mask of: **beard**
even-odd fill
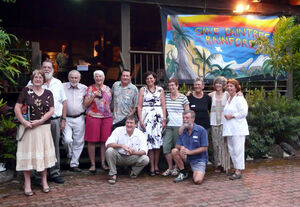
[[[70,82],[70,83],[72,87],[76,87],[78,84],[78,82],[74,83]]]
[[[183,126],[186,128],[190,128],[192,125],[192,123],[188,122],[187,123],[183,123]]]
[[[52,78],[53,76],[53,71],[52,71],[48,73],[45,73],[45,77],[47,81],[48,80]]]

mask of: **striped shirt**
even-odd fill
[[[182,94],[180,94],[178,98],[174,100],[171,99],[171,94],[167,94],[165,98],[166,102],[166,107],[168,115],[168,121],[167,126],[175,126],[177,127],[182,125],[182,114],[184,111],[184,106],[188,105],[189,103],[189,102],[186,96]]]

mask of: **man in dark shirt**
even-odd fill
[[[177,141],[175,148],[172,149],[172,155],[175,162],[179,168],[180,172],[177,178],[173,179],[175,183],[180,182],[188,178],[188,172],[185,170],[184,163],[185,162],[189,163],[193,171],[193,180],[195,184],[201,184],[204,178],[206,166],[206,164],[208,161],[208,151],[207,153],[208,145],[208,141],[207,134],[206,130],[202,127],[194,123],[195,119],[195,115],[194,111],[190,110],[185,110],[183,113],[183,125],[179,131],[180,134]]]

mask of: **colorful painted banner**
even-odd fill
[[[217,76],[221,75],[230,78],[243,78],[270,73],[272,69],[269,63],[269,57],[262,55],[256,55],[252,44],[257,37],[261,36],[271,38],[275,27],[280,18],[273,16],[257,16],[253,15],[237,16],[215,15],[168,15],[167,22],[165,45],[165,64],[167,79],[174,77],[183,80],[193,80],[199,76],[203,76],[207,79],[213,79]]]

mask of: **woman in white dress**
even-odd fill
[[[145,74],[146,81],[146,85],[140,89],[138,101],[138,111],[139,123],[140,129],[144,132],[147,139],[148,150],[149,148],[148,154],[150,161],[150,175],[152,176],[160,174],[159,168],[158,166],[160,154],[160,148],[162,145],[162,131],[166,124],[166,111],[164,89],[156,85],[157,75],[153,72],[149,72]]]
[[[231,157],[235,171],[232,176],[230,176],[229,180],[234,180],[242,178],[242,172],[245,168],[245,158],[244,154],[245,146],[245,136],[249,135],[249,131],[247,122],[246,117],[248,113],[248,104],[243,96],[238,96],[237,93],[241,91],[241,87],[238,81],[234,79],[229,79],[226,84],[226,88],[230,96],[229,97],[224,108],[223,131],[223,136],[226,136],[227,140],[229,153]]]

